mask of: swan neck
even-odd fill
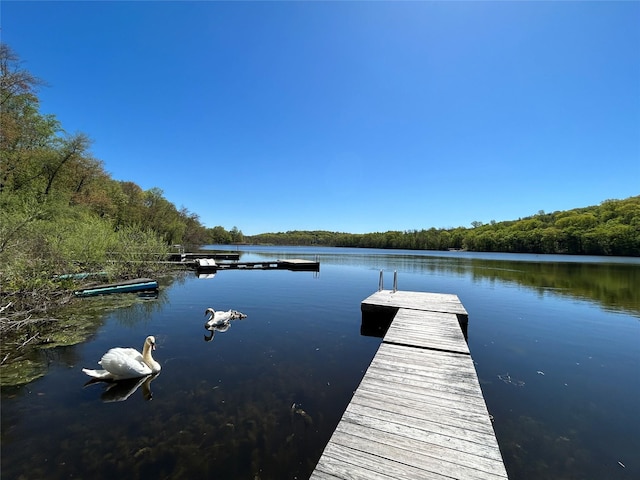
[[[151,353],[151,346],[149,343],[145,342],[143,349],[143,355],[142,355],[145,362],[146,363],[151,367],[153,366],[154,360]]]

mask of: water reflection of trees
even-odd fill
[[[168,302],[168,297],[165,291],[161,290],[154,296],[139,296],[135,297],[134,301],[120,307],[115,307],[111,312],[113,318],[121,325],[131,327],[140,324],[146,324],[152,319],[153,313],[161,311]]]
[[[639,265],[623,264],[532,262],[500,262],[481,260],[473,260],[471,269],[474,281],[486,280],[516,283],[533,288],[542,294],[551,291],[559,295],[595,301],[608,309],[627,311],[635,315],[640,314],[640,269]]]
[[[332,254],[323,252],[318,255],[322,265],[360,266],[367,265],[372,269],[387,270],[397,270],[404,273],[455,276],[459,277],[470,276],[473,281],[496,281],[517,284],[533,288],[542,294],[552,291],[559,295],[588,300],[597,302],[609,310],[626,311],[640,316],[640,264],[629,263],[581,262],[578,257],[572,257],[569,262],[541,261],[520,261],[476,258],[453,254],[449,256],[433,256],[397,253],[385,254],[364,250]],[[262,252],[251,252],[258,257],[272,257],[273,254]],[[289,256],[304,258],[305,254],[294,254]],[[309,253],[306,257],[315,258],[316,254]],[[278,251],[278,255],[284,258],[283,251]]]

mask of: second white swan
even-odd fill
[[[228,323],[232,320],[246,318],[246,315],[234,310],[222,311],[216,311],[212,308],[207,308],[204,315],[210,315],[205,324],[205,328],[210,329],[210,328],[221,327]]]

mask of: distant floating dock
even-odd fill
[[[362,301],[363,330],[373,331],[364,323],[387,321],[382,333],[383,341],[322,455],[310,479],[316,480],[335,479],[508,479],[506,471],[465,338],[468,314],[456,295],[386,290],[381,290]]]
[[[167,260],[175,262],[187,261],[191,261],[197,259],[204,259],[211,258],[217,260],[239,260],[240,254],[238,253],[224,253],[202,252],[197,252],[193,253],[170,253]]]
[[[320,268],[319,261],[299,259],[293,259],[269,261],[243,262],[216,262],[214,259],[195,259],[192,264],[198,273],[207,273],[216,272],[222,270],[240,269],[245,270],[265,270],[282,269],[294,271],[311,271],[318,272]]]

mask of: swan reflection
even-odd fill
[[[155,374],[149,375],[143,377],[131,379],[112,381],[106,381],[94,378],[85,383],[85,387],[95,383],[106,384],[100,398],[103,402],[107,403],[125,401],[141,387],[142,395],[145,401],[151,400],[153,396],[150,386],[151,382],[159,376],[159,372]]]

